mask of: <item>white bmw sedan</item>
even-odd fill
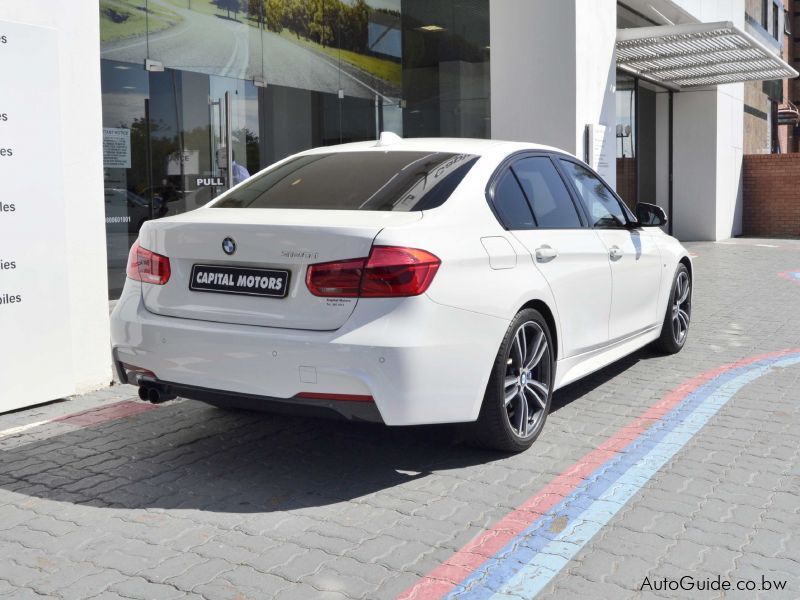
[[[678,352],[686,341],[691,311],[692,265],[685,248],[658,227],[667,221],[660,207],[640,203],[635,216],[595,172],[575,157],[551,147],[488,140],[399,138],[384,134],[382,140],[309,150],[278,162],[196,211],[145,223],[130,254],[125,288],[112,316],[113,357],[121,380],[140,386],[140,397],[155,402],[178,396],[224,406],[301,410],[316,406],[351,418],[400,425],[469,422],[478,442],[507,452],[527,449],[542,430],[554,391],[654,341],[666,353]]]

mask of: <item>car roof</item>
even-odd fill
[[[481,156],[488,154],[502,153],[509,154],[519,151],[530,150],[539,150],[570,154],[555,147],[533,143],[486,139],[468,138],[398,138],[385,144],[381,144],[376,140],[321,147],[304,152],[304,154],[362,151],[406,151],[443,152]]]

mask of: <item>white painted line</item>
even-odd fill
[[[26,431],[49,423],[53,421],[53,419],[48,419],[50,420],[45,420],[31,423],[7,429],[0,431],[0,438],[12,436],[22,433]]]

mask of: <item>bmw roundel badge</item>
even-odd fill
[[[236,244],[234,240],[230,237],[226,237],[222,242],[222,248],[224,252],[228,255],[233,255],[236,250]]]

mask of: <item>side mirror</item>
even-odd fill
[[[667,222],[667,217],[665,211],[660,207],[654,204],[644,203],[638,203],[636,209],[636,215],[640,226],[647,227],[659,227],[665,225]]]

